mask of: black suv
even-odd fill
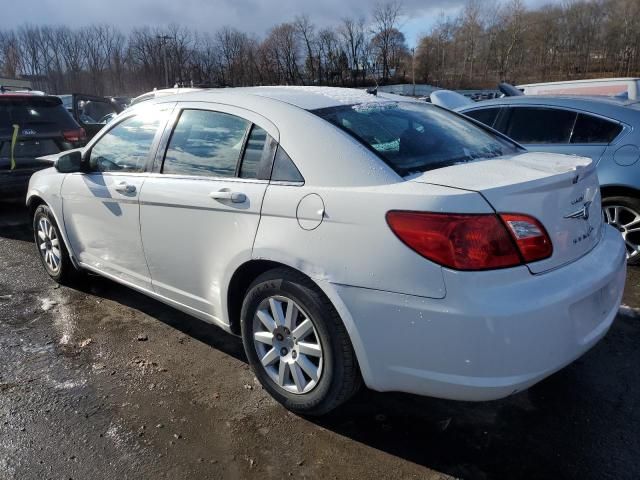
[[[85,132],[64,108],[59,97],[23,92],[2,93],[3,89],[0,89],[0,200],[25,195],[30,177],[34,172],[51,166],[51,162],[37,159],[39,157],[82,146],[87,142]]]

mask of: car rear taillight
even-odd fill
[[[63,136],[66,141],[73,142],[78,142],[82,141],[86,139],[86,134],[83,128],[78,129],[70,130],[63,131]]]
[[[542,245],[546,243],[550,249],[551,243],[543,228],[535,219],[522,215],[507,215],[502,219],[494,214],[460,214],[394,211],[389,211],[386,216],[389,226],[399,239],[412,249],[424,257],[446,267],[461,270],[482,270],[512,267],[527,262],[541,259]],[[545,236],[545,241],[539,239],[540,235]]]
[[[500,216],[507,226],[513,238],[516,243],[525,262],[527,263],[544,259],[551,256],[553,249],[550,239],[545,229],[539,221],[529,216],[520,214],[500,214]]]

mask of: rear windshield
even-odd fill
[[[55,125],[61,129],[74,129],[79,128],[76,123],[63,106],[59,98],[46,97],[42,98],[34,97],[22,97],[0,96],[0,136],[10,135],[13,130],[12,125],[17,124],[20,128],[31,127],[39,125]]]
[[[407,102],[373,102],[368,104],[334,107],[317,110],[313,112],[351,135],[379,156],[401,176],[422,172],[442,167],[515,153],[520,150],[515,144],[496,136],[455,114],[434,106]]]

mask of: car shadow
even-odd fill
[[[15,240],[33,242],[33,237],[31,222],[28,212],[23,199],[11,199],[9,200],[0,200],[0,237]]]
[[[640,397],[640,376],[636,367],[640,362],[640,350],[635,347],[640,339],[640,324],[635,320],[619,318],[606,339],[581,359],[526,391],[501,400],[480,403],[445,400],[400,393],[379,393],[364,388],[352,399],[328,415],[303,419],[345,437],[410,462],[459,478],[471,479],[506,478],[604,478],[614,473],[614,478],[638,478],[640,471],[634,452],[640,451],[640,417],[634,409]],[[201,321],[137,292],[100,277],[92,277],[87,288],[90,293],[136,309],[230,356],[246,362],[241,340],[217,327]]]
[[[88,294],[110,300],[138,311],[164,323],[169,326],[224,353],[242,361],[247,362],[240,338],[233,335],[212,324],[205,322],[141,293],[100,276],[88,274],[89,281],[75,288]]]

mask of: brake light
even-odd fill
[[[523,215],[507,214],[502,219],[494,214],[458,214],[402,211],[389,211],[386,216],[387,222],[392,230],[402,242],[424,257],[446,267],[459,270],[484,270],[511,267],[543,258],[542,254],[551,255],[551,243],[542,225],[533,218]]]
[[[521,253],[524,261],[528,263],[550,257],[553,251],[551,242],[547,232],[540,222],[534,218],[526,215],[516,214],[500,214],[500,216],[507,226]]]
[[[63,136],[66,141],[71,142],[79,142],[86,139],[86,131],[82,128],[70,130],[63,131]]]

